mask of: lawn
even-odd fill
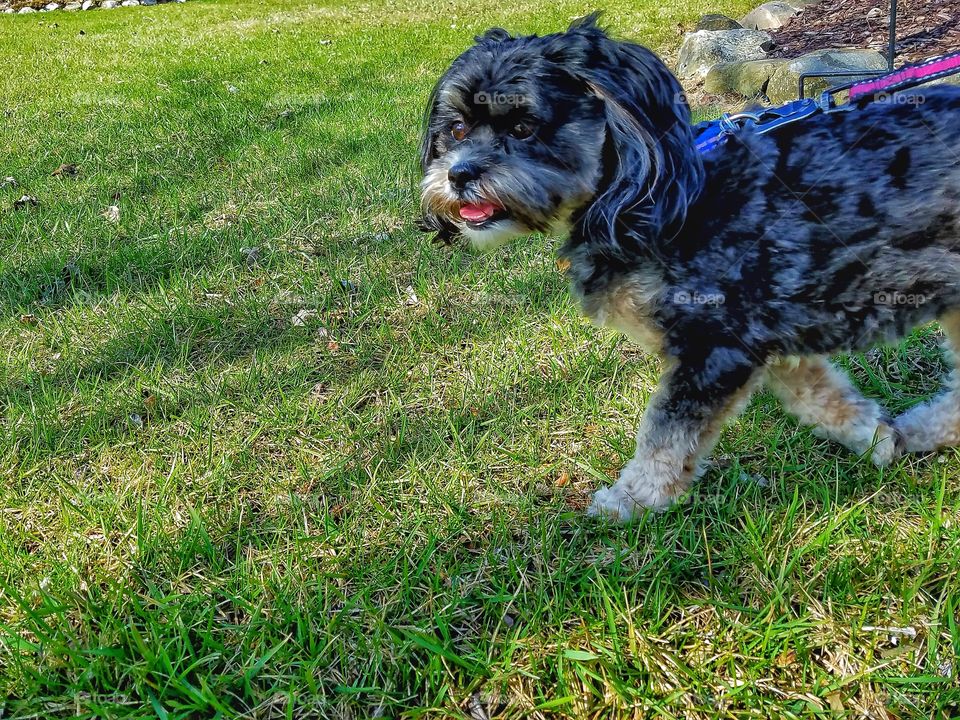
[[[683,506],[625,527],[590,520],[582,514],[593,488],[610,482],[632,450],[633,433],[659,366],[615,333],[591,327],[579,314],[552,259],[556,238],[531,238],[490,257],[432,245],[416,231],[416,150],[424,100],[444,65],[490,24],[527,32],[554,31],[594,7],[566,1],[309,3],[290,0],[195,0],[146,8],[0,17],[1,177],[13,177],[0,194],[0,717],[168,718],[805,717],[937,718],[960,714],[960,454],[951,450],[881,470],[798,427],[764,394],[724,434],[710,471]],[[932,326],[901,346],[844,360],[866,391],[898,410],[935,391],[943,365]],[[607,5],[606,24],[663,52],[676,51],[680,24],[712,10],[741,14],[751,3],[731,0],[683,4],[640,0]]]

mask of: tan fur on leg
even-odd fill
[[[769,367],[767,385],[783,404],[786,410],[797,417],[802,423],[812,425],[816,434],[842,444],[859,455],[872,450],[872,461],[878,465],[886,465],[899,454],[896,433],[884,419],[884,412],[876,402],[862,396],[853,385],[849,378],[821,355],[783,360]]]
[[[746,385],[728,398],[721,407],[702,422],[691,422],[689,418],[675,418],[663,408],[664,390],[657,390],[644,414],[638,431],[635,455],[623,469],[617,482],[611,487],[597,490],[589,510],[590,515],[604,515],[621,520],[628,520],[644,508],[665,509],[686,492],[692,482],[703,472],[705,460],[720,436],[724,422],[739,414],[763,379],[763,370],[758,370]]]
[[[960,312],[952,312],[939,320],[947,337],[946,350],[955,367],[946,380],[944,389],[939,395],[908,410],[895,420],[895,426],[903,438],[907,450],[911,452],[923,452],[960,445],[960,368],[957,367],[960,356]]]

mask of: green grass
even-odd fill
[[[593,487],[610,481],[630,453],[638,417],[655,381],[658,365],[612,333],[591,328],[574,307],[552,260],[551,240],[524,240],[498,256],[477,256],[432,246],[416,233],[416,147],[423,102],[445,64],[489,24],[546,33],[594,7],[542,1],[346,5],[198,0],[143,9],[1,17],[0,174],[18,181],[0,191],[0,711],[2,717],[495,717],[808,717],[849,716],[932,718],[957,714],[960,641],[960,459],[954,450],[882,471],[793,425],[769,397],[760,396],[722,438],[716,464],[683,507],[624,528],[589,521],[582,513]],[[941,362],[932,328],[901,347],[847,360],[863,387],[898,409],[935,390]],[[677,48],[677,27],[706,11],[744,12],[743,0],[673,4],[641,0],[608,7],[607,24],[664,52]],[[870,626],[915,627],[897,646]],[[62,162],[81,166],[77,178],[50,176]],[[37,207],[12,209],[22,193],[37,197]],[[118,205],[119,222],[101,215]]]

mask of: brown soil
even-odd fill
[[[778,46],[774,56],[795,57],[818,49],[850,47],[875,49],[887,56],[889,0],[824,0],[820,4],[806,8],[802,14],[785,27],[771,33]],[[899,0],[897,12],[897,41],[895,55],[896,65],[916,62],[940,55],[960,50],[960,0]]]

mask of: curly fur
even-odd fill
[[[652,51],[608,36],[590,15],[557,35],[513,37],[500,28],[489,31],[451,65],[431,95],[422,147],[424,227],[449,238],[464,234],[478,247],[493,247],[514,236],[565,228],[570,235],[562,253],[569,261],[573,289],[590,318],[622,330],[665,358],[668,368],[640,426],[636,454],[613,487],[597,492],[592,511],[626,519],[644,507],[665,507],[683,493],[698,473],[725,420],[740,411],[753,389],[765,381],[793,414],[858,453],[871,452],[878,465],[893,460],[899,452],[928,450],[960,442],[960,388],[954,375],[942,395],[891,421],[874,401],[863,398],[822,356],[897,340],[918,325],[943,317],[953,352],[960,351],[960,161],[960,87],[927,88],[893,102],[864,102],[850,111],[817,115],[762,135],[743,130],[706,157],[696,151],[688,107],[678,81]],[[465,204],[488,201],[501,210],[487,222],[471,224],[458,214]],[[459,190],[447,180],[453,168],[464,162],[477,171],[475,179]],[[534,130],[530,137],[513,136],[517,121]],[[463,121],[467,134],[458,140],[449,130]]]

